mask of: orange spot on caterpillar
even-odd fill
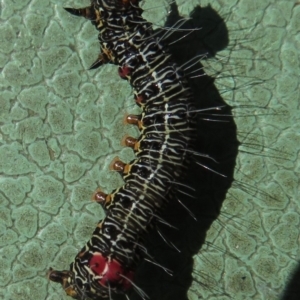
[[[124,168],[124,169],[123,173],[126,174],[128,174],[130,172],[131,168],[132,165],[130,164],[126,164]]]
[[[103,221],[102,221],[98,223],[97,226],[99,229],[102,229],[103,225]],[[110,196],[110,195],[109,194],[109,196]]]
[[[117,156],[112,162],[110,165],[110,169],[115,171],[120,172],[124,174],[128,174],[130,172],[131,166],[132,165],[122,162]]]
[[[141,116],[139,115],[135,115],[129,114],[131,115],[127,115],[126,119],[126,123],[129,124],[135,125],[139,127],[139,129],[142,129],[143,125],[142,126]]]
[[[92,200],[102,205],[105,205],[111,202],[111,198],[110,194],[105,194],[105,193],[101,191],[102,190],[98,188],[93,194],[92,196]]]
[[[137,115],[133,115],[131,114],[126,117],[126,122],[129,124],[138,125],[139,120],[140,122],[140,117]]]
[[[122,66],[124,67],[119,67],[118,69],[118,73],[121,78],[124,79],[128,79],[130,76],[131,72],[131,68],[126,65]]]
[[[144,103],[145,97],[142,95],[136,95],[135,98],[136,103],[140,105]]]
[[[86,253],[87,252],[83,251],[79,253],[78,252],[77,257],[79,257],[80,258],[84,256]]]
[[[114,61],[115,58],[113,53],[110,49],[104,48],[101,50],[103,51],[103,55],[106,55],[109,60],[110,61]]]
[[[109,168],[111,169],[109,170],[119,171],[117,172],[122,172],[124,171],[125,163],[124,163],[117,157],[115,157],[111,163]]]
[[[135,147],[138,142],[138,140],[137,139],[130,136],[126,136],[122,139],[121,144],[123,146],[129,147],[135,149]]]

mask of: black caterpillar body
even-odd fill
[[[113,293],[126,293],[133,285],[135,270],[144,255],[143,239],[146,233],[154,226],[162,208],[171,197],[169,192],[176,193],[176,183],[183,175],[193,146],[196,129],[193,96],[182,71],[173,61],[167,50],[153,33],[152,25],[142,18],[142,9],[138,7],[140,0],[91,0],[91,6],[79,9],[66,8],[67,12],[90,19],[99,31],[99,39],[101,47],[101,53],[91,68],[96,68],[106,63],[111,63],[119,66],[119,73],[121,77],[128,80],[133,89],[135,101],[142,109],[142,115],[127,115],[127,123],[137,125],[140,131],[140,138],[126,137],[124,141],[125,145],[133,148],[137,158],[128,165],[116,159],[112,167],[121,173],[125,182],[122,187],[107,195],[97,189],[93,198],[102,205],[106,211],[105,219],[100,221],[91,238],[70,265],[70,270],[62,271],[50,270],[49,275],[50,280],[61,283],[67,294],[76,299],[95,299],[110,298]]]

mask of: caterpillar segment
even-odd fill
[[[99,32],[98,38],[100,43],[101,53],[91,68],[96,68],[107,63],[116,64],[121,78],[126,79],[132,87],[135,101],[143,109],[140,116],[128,115],[125,122],[138,126],[140,133],[140,138],[125,137],[124,144],[134,149],[137,158],[127,165],[118,159],[112,164],[113,169],[120,172],[124,180],[124,185],[110,194],[105,194],[99,189],[93,194],[92,199],[102,205],[107,216],[99,222],[90,239],[77,255],[68,270],[60,271],[51,269],[48,275],[49,279],[62,285],[67,294],[75,299],[86,300],[112,299],[114,294],[127,294],[132,287],[144,298],[146,297],[144,292],[134,284],[135,272],[145,253],[144,240],[147,234],[155,225],[167,201],[171,199],[170,192],[176,193],[176,182],[180,180],[187,168],[188,156],[192,150],[196,131],[193,96],[182,71],[173,61],[166,48],[156,36],[150,24],[141,17],[142,9],[138,7],[140,0],[91,0],[91,6],[77,9],[66,8],[71,14],[89,19]]]

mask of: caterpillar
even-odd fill
[[[69,270],[61,271],[49,270],[49,280],[61,283],[66,293],[76,299],[88,299],[111,298],[112,294],[126,293],[131,286],[137,288],[133,281],[135,271],[143,255],[144,237],[160,218],[160,212],[171,196],[170,190],[176,193],[176,182],[183,176],[184,170],[188,165],[188,156],[192,150],[195,133],[195,111],[192,94],[187,81],[179,67],[173,62],[170,56],[154,34],[151,25],[141,17],[142,9],[138,7],[140,0],[104,0],[98,1],[92,0],[90,6],[78,9],[66,8],[69,13],[89,19],[99,31],[99,39],[101,47],[101,53],[91,68],[97,68],[107,63],[118,65],[118,71],[121,78],[128,80],[133,89],[135,101],[142,109],[141,115],[128,115],[126,119],[128,124],[135,124],[140,129],[140,137],[136,139],[128,136],[124,140],[125,145],[134,149],[137,158],[128,164],[118,160],[113,161],[113,169],[121,173],[125,182],[123,186],[107,195],[98,189],[94,195],[94,200],[101,204],[106,212],[106,216],[97,226],[91,238],[76,257]],[[140,295],[145,298],[143,291],[139,290]]]
[[[124,111],[136,114],[128,82],[119,79],[114,65],[107,65],[99,71],[86,71],[98,51],[97,30],[82,18],[71,17],[63,10],[61,1],[41,1],[3,1],[0,19],[1,42],[0,159],[0,251],[1,255],[0,282],[0,298],[5,300],[20,299],[70,299],[58,284],[48,281],[45,275],[49,267],[67,270],[72,260],[91,235],[98,221],[104,215],[100,205],[90,201],[90,195],[100,185],[107,193],[121,185],[119,173],[107,171],[111,156],[116,150],[123,161],[129,162],[133,157],[131,149],[120,147],[119,142],[125,133],[138,138],[138,131],[132,126],[122,126]],[[270,0],[257,2],[243,1],[177,0],[180,15],[187,16],[197,3],[204,7],[209,4],[224,17],[230,36],[230,46],[217,55],[217,61],[205,60],[205,71],[217,76],[216,85],[225,101],[235,107],[235,120],[241,145],[237,159],[235,181],[222,207],[222,213],[212,225],[205,239],[210,242],[188,256],[181,249],[199,236],[199,222],[212,215],[204,213],[197,223],[187,216],[192,225],[185,231],[175,229],[171,239],[181,251],[177,256],[177,273],[171,278],[162,270],[144,261],[139,265],[134,280],[152,299],[279,299],[287,278],[299,257],[299,153],[299,123],[298,86],[299,62],[297,42],[298,34],[299,7],[297,1],[280,1]],[[144,19],[162,27],[169,8],[166,0],[147,0],[142,3]],[[168,248],[169,255],[156,246],[167,246],[154,232],[153,243],[147,248],[158,262],[173,270],[170,260],[173,250]],[[171,224],[178,227],[186,215],[185,208],[181,207],[181,211]],[[228,124],[208,121],[205,127],[199,127],[200,135],[209,128]],[[275,196],[275,202],[261,194],[263,190]],[[76,1],[77,7],[88,5],[89,0]],[[218,156],[209,150],[204,152],[218,161]],[[132,300],[141,298],[133,292],[127,296]],[[289,160],[282,160],[287,152],[292,153]],[[202,199],[205,191],[201,191],[195,203]],[[203,102],[211,98],[200,96],[198,101]],[[69,0],[65,6],[75,6],[75,2]],[[262,78],[263,82],[259,84],[250,83]],[[173,206],[164,212],[173,214]],[[281,152],[272,152],[270,148],[277,149]],[[224,146],[215,148],[223,152]],[[207,187],[215,181],[207,181]],[[218,183],[215,187],[216,194],[219,189]],[[212,114],[205,116],[213,119]],[[207,202],[214,198],[207,197]]]

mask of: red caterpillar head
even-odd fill
[[[113,292],[118,293],[126,293],[132,284],[133,272],[122,267],[119,262],[109,257],[105,257],[99,252],[92,253],[88,252],[81,252],[75,257],[75,262],[70,265],[70,270],[58,271],[50,269],[48,276],[51,281],[61,283],[67,294],[75,299],[91,299],[98,300],[108,298]]]

